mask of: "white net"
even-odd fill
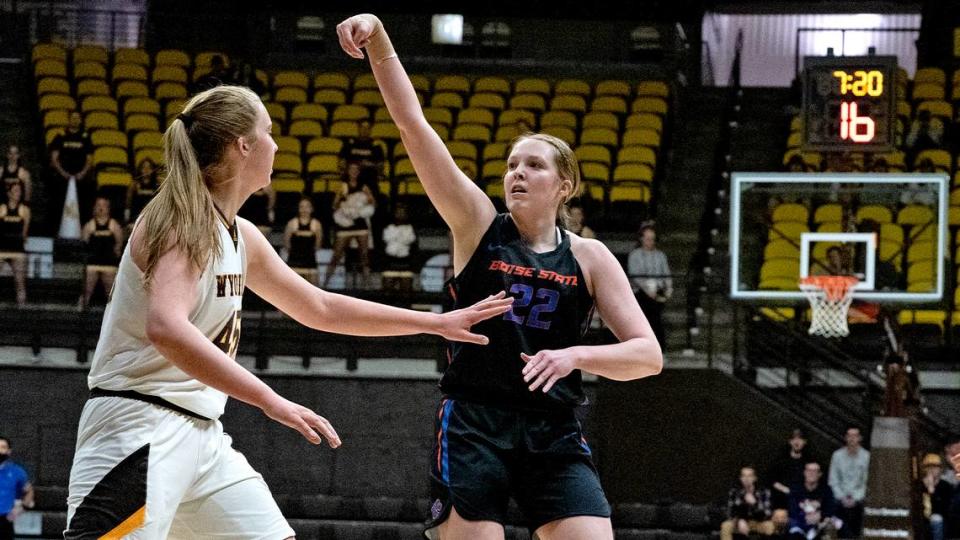
[[[832,338],[844,337],[850,334],[847,322],[849,308],[852,302],[853,285],[858,282],[857,278],[846,276],[811,276],[802,280],[799,286],[811,303],[812,318],[808,334]]]

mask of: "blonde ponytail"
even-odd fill
[[[222,256],[217,212],[210,190],[210,186],[228,178],[230,166],[223,162],[226,148],[238,138],[250,134],[256,125],[259,97],[246,88],[231,86],[219,86],[201,93],[190,100],[182,113],[172,121],[163,136],[164,154],[166,171],[164,179],[155,196],[143,211],[140,226],[144,228],[146,257],[146,266],[144,270],[144,286],[149,288],[157,262],[169,250],[182,251],[196,269],[202,272],[212,260],[216,261]]]

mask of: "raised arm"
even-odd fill
[[[429,124],[424,116],[413,87],[402,65],[394,52],[390,40],[379,19],[372,15],[365,14],[352,17],[338,25],[337,30],[341,46],[350,55],[359,59],[363,58],[361,47],[366,49],[372,70],[391,116],[400,131],[402,140],[420,180],[431,201],[453,232],[460,261],[462,254],[471,255],[496,214],[495,207],[483,191],[458,168],[442,140]]]
[[[317,330],[360,336],[393,336],[426,333],[439,335],[451,340],[483,344],[488,342],[488,337],[469,332],[474,324],[507,311],[512,303],[512,297],[503,298],[504,293],[480,302],[473,306],[441,315],[393,307],[324,291],[312,285],[288,267],[280,258],[260,231],[248,221],[238,218],[238,222],[246,247],[248,266],[246,283],[255,293],[300,323]]]

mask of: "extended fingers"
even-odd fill
[[[352,20],[348,19],[337,26],[337,32],[339,41],[342,49],[354,58],[361,59],[364,57],[362,52],[358,46],[354,37],[354,32],[356,27]]]
[[[326,437],[328,444],[331,448],[337,448],[342,444],[340,438],[330,422],[324,417],[314,414],[313,417],[312,426]]]
[[[307,421],[301,417],[298,416],[293,426],[298,431],[310,442],[315,445],[321,443],[322,441],[321,437],[317,434]]]

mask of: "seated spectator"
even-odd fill
[[[811,274],[816,275],[820,275],[841,276],[850,275],[849,260],[849,255],[844,256],[844,250],[839,246],[832,246],[827,249],[826,256],[826,261],[815,260],[813,263],[814,268],[811,269]]]
[[[85,288],[81,303],[82,308],[88,306],[91,298],[98,284],[102,283],[109,303],[109,298],[117,271],[123,244],[123,234],[119,223],[111,217],[110,202],[106,197],[97,197],[93,213],[93,218],[84,225],[81,238],[87,244],[87,258],[85,270]]]
[[[908,157],[910,161],[920,152],[927,149],[943,148],[944,124],[939,118],[932,117],[929,110],[920,110],[912,121],[904,143],[908,151]]]
[[[383,236],[385,259],[385,266],[383,274],[383,289],[409,290],[412,288],[413,272],[412,249],[416,247],[417,236],[413,226],[409,222],[406,205],[398,204],[395,210],[393,220],[383,231]]]
[[[257,226],[260,231],[269,238],[275,219],[275,209],[276,195],[270,184],[253,193],[239,209],[238,214]]]
[[[800,540],[813,540],[819,538],[834,538],[837,529],[843,524],[840,520],[834,517],[835,507],[835,500],[831,488],[822,481],[822,471],[820,465],[815,461],[810,461],[804,465],[803,483],[795,488],[791,488],[789,499],[789,515],[788,534],[791,539]]]
[[[22,164],[20,160],[20,150],[18,145],[12,144],[7,148],[6,160],[0,172],[4,183],[3,190],[4,195],[11,184],[17,183],[21,184],[23,195],[23,202],[30,204],[32,193],[32,178],[29,172]]]
[[[25,509],[32,509],[34,505],[34,491],[26,472],[21,466],[11,460],[10,456],[12,452],[10,442],[6,437],[0,436],[0,540],[12,540],[14,536],[13,523]]]
[[[580,206],[573,205],[569,209],[570,218],[569,221],[570,223],[569,230],[583,238],[595,239],[596,235],[592,229],[584,224],[585,218],[584,209]]]
[[[159,187],[159,170],[153,160],[149,158],[145,158],[138,164],[136,176],[128,189],[124,214],[125,222],[130,225],[134,223],[145,206],[153,197]]]
[[[51,215],[59,219],[64,213],[78,215],[80,224],[89,218],[89,209],[93,207],[96,190],[96,182],[89,173],[92,167],[93,146],[89,135],[83,127],[80,112],[74,111],[69,114],[69,123],[65,132],[54,138],[49,149],[51,166],[58,176],[57,181],[46,185],[50,190]],[[78,199],[76,210],[65,208],[66,198],[71,180],[74,181]]]
[[[11,267],[15,288],[17,306],[24,306],[26,302],[26,261],[25,242],[28,234],[31,217],[30,209],[22,200],[23,185],[19,183],[13,183],[7,188],[6,197],[7,201],[0,206],[0,225],[3,229],[0,233],[0,262],[7,262]]]
[[[945,465],[942,475],[942,479],[946,481],[956,488],[960,482],[960,468],[957,468],[953,460],[954,456],[960,456],[960,437],[953,435],[948,437],[944,447],[944,461]]]
[[[861,446],[862,436],[859,427],[849,426],[844,434],[845,446],[838,449],[832,455],[829,472],[829,485],[837,499],[836,516],[844,522],[839,534],[840,538],[855,538],[859,536],[862,524],[869,466],[870,453]]]
[[[227,71],[223,56],[216,55],[211,58],[210,68],[210,72],[200,77],[193,83],[192,92],[195,94],[230,82],[230,75]]]
[[[316,252],[321,247],[322,233],[322,225],[314,216],[314,207],[310,197],[303,196],[298,205],[298,215],[289,221],[284,231],[284,246],[288,254],[287,263],[292,269],[312,283],[317,283],[317,273],[318,275]]]
[[[772,519],[778,531],[786,530],[789,517],[789,496],[793,489],[802,484],[804,480],[804,466],[811,460],[804,432],[797,427],[791,433],[785,450],[774,462],[770,470],[770,478],[772,482],[771,503],[773,510]]]
[[[342,161],[341,166],[345,167],[350,163],[358,163],[361,168],[370,168],[376,171],[377,177],[383,177],[384,154],[382,147],[374,142],[370,135],[372,126],[369,120],[361,120],[358,124],[359,134],[345,143],[341,149],[339,156]]]
[[[665,348],[665,333],[661,317],[665,303],[672,295],[672,279],[665,254],[656,247],[656,231],[651,223],[642,225],[639,231],[639,246],[631,251],[628,257],[628,273],[635,294],[640,306],[644,313],[661,346]]]
[[[748,466],[741,469],[740,474],[739,485],[731,489],[728,497],[727,520],[722,523],[720,536],[722,540],[732,540],[735,534],[746,537],[752,534],[771,536],[775,531],[772,515],[770,493],[768,489],[758,486],[756,473],[754,467]]]
[[[950,503],[953,496],[953,486],[941,478],[944,470],[940,455],[933,453],[928,453],[921,462],[921,475],[919,483],[919,488],[921,495],[921,509],[924,520],[928,528],[927,533],[930,540],[945,540],[945,519],[950,513]]]
[[[268,93],[265,85],[256,75],[256,71],[252,65],[248,62],[244,62],[235,67],[230,77],[231,84],[247,87],[262,98]]]
[[[916,204],[932,206],[936,203],[937,197],[936,192],[930,189],[930,184],[911,183],[901,184],[901,189],[900,202],[905,205]],[[924,158],[916,166],[915,172],[924,173],[936,173],[937,170],[932,160],[928,158]]]
[[[369,187],[361,181],[361,168],[359,163],[349,163],[346,169],[342,188],[337,193],[333,202],[333,216],[336,227],[336,234],[332,257],[326,270],[323,287],[326,288],[337,266],[344,255],[348,245],[355,242],[358,246],[364,286],[369,283],[370,261],[369,262],[370,232],[369,219],[375,211],[375,199]]]

